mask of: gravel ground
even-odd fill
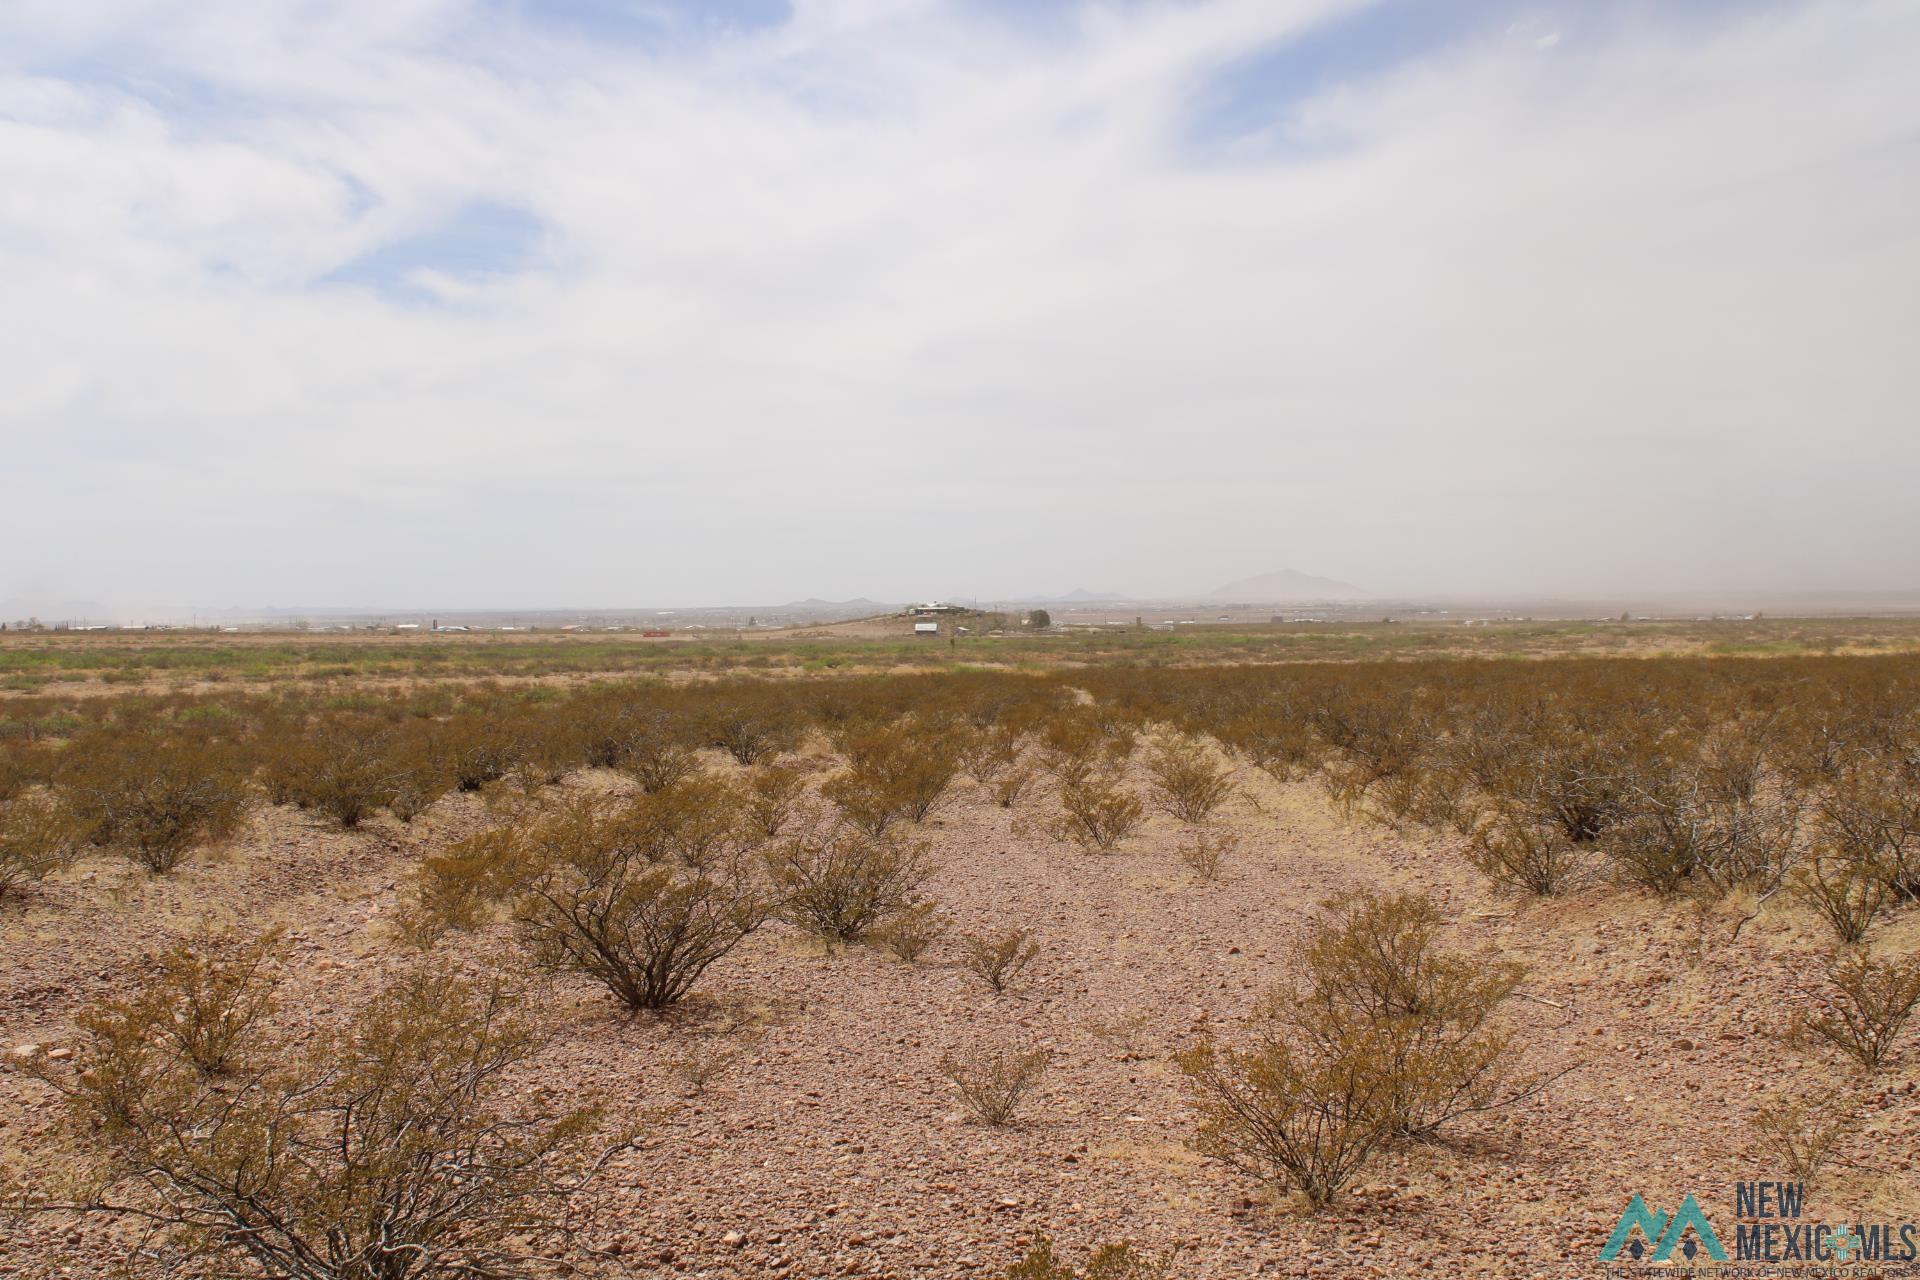
[[[1499,898],[1464,865],[1455,840],[1342,820],[1316,786],[1242,773],[1229,818],[1242,837],[1219,882],[1201,884],[1177,857],[1179,825],[1160,817],[1113,854],[1091,856],[1028,832],[969,783],[924,830],[943,866],[933,890],[960,930],[1033,929],[1043,953],[1014,990],[996,997],[960,965],[957,939],[942,940],[915,965],[860,947],[831,953],[785,925],[768,926],[706,975],[695,998],[669,1019],[628,1018],[586,983],[555,982],[548,996],[567,1030],[539,1063],[546,1088],[604,1098],[617,1118],[654,1116],[642,1148],[617,1158],[583,1204],[588,1238],[640,1276],[994,1277],[1043,1234],[1073,1253],[1110,1240],[1182,1249],[1179,1276],[1600,1275],[1597,1251],[1633,1192],[1669,1208],[1689,1192],[1729,1223],[1735,1179],[1782,1176],[1754,1145],[1748,1120],[1762,1095],[1811,1096],[1849,1078],[1832,1056],[1782,1042],[1788,1014],[1819,985],[1825,940],[1816,920],[1778,898],[1731,943],[1735,905],[1706,914],[1602,884],[1545,905]],[[1318,1216],[1187,1149],[1192,1123],[1170,1055],[1205,1021],[1230,1028],[1287,969],[1287,950],[1326,895],[1353,885],[1424,889],[1445,906],[1459,947],[1490,946],[1532,968],[1513,1008],[1528,1071],[1576,1070],[1512,1111],[1463,1121],[1446,1141],[1391,1151],[1366,1169],[1341,1205]],[[239,846],[158,880],[106,859],[86,861],[0,911],[0,1049],[61,1047],[77,1009],[140,978],[158,950],[200,921],[287,924],[297,946],[284,1000],[289,1013],[350,1007],[405,961],[387,931],[406,870],[420,855],[488,820],[474,797],[454,796],[409,829],[385,820],[342,834],[290,810],[265,811]],[[1824,1220],[1920,1219],[1920,1044],[1912,1044],[1865,1087],[1865,1123],[1811,1194]],[[989,1040],[1034,1042],[1057,1056],[1018,1128],[990,1129],[969,1119],[936,1065],[944,1052]],[[0,1222],[0,1277],[103,1274],[114,1238],[99,1226],[45,1217]],[[20,1072],[0,1069],[0,1160],[31,1169],[56,1109],[51,1093]],[[697,1093],[676,1063],[736,1051],[731,1066]],[[1920,922],[1910,913],[1886,928],[1883,947],[1920,947]]]

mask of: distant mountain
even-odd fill
[[[1365,599],[1369,593],[1351,584],[1290,569],[1286,569],[1225,584],[1210,593],[1207,599],[1223,602],[1254,603],[1299,602]]]
[[[1120,593],[1090,591],[1084,588],[1076,588],[1067,593],[1031,596],[1008,602],[1018,604],[1082,604],[1111,603],[1131,600],[1135,597]]]

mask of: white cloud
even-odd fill
[[[1634,23],[1470,39],[1299,102],[1268,136],[1194,148],[1186,106],[1220,67],[1355,4],[1238,2],[1087,8],[1061,34],[930,1],[804,3],[786,26],[653,47],[593,43],[454,1],[25,5],[0,17],[0,195],[0,407],[8,546],[37,548],[0,572],[88,596],[166,602],[666,602],[1095,586],[1166,592],[1290,564],[1392,590],[1920,585],[1920,519],[1897,480],[1916,473],[1916,321],[1920,14],[1905,3],[1835,2],[1735,12],[1714,23]],[[444,307],[314,282],[378,246],[427,232],[477,201],[527,207],[548,226],[537,269],[501,280],[428,273]]]

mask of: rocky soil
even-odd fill
[[[1599,882],[1561,902],[1519,902],[1496,895],[1462,862],[1456,840],[1344,820],[1311,782],[1282,785],[1245,771],[1229,817],[1242,839],[1217,883],[1200,883],[1176,855],[1180,828],[1162,817],[1112,855],[1091,856],[1032,833],[969,783],[924,831],[944,865],[934,890],[959,929],[1031,928],[1043,951],[1014,990],[996,997],[960,965],[957,939],[941,940],[915,965],[863,947],[832,952],[783,924],[768,927],[707,974],[697,997],[668,1019],[624,1017],[600,990],[568,979],[547,990],[566,1031],[541,1060],[540,1087],[605,1099],[616,1119],[651,1117],[644,1146],[617,1159],[583,1205],[590,1239],[641,1277],[994,1277],[1043,1234],[1073,1253],[1107,1241],[1183,1249],[1177,1276],[1597,1276],[1597,1251],[1633,1192],[1669,1208],[1691,1191],[1716,1221],[1732,1222],[1734,1181],[1783,1175],[1755,1144],[1749,1117],[1770,1096],[1812,1097],[1853,1080],[1833,1056],[1783,1039],[1790,1015],[1820,983],[1827,938],[1817,921],[1779,897],[1729,942],[1743,903],[1698,910]],[[1424,889],[1446,906],[1458,947],[1490,947],[1532,968],[1514,1005],[1528,1071],[1576,1070],[1515,1110],[1465,1121],[1447,1141],[1393,1150],[1365,1171],[1341,1206],[1319,1215],[1188,1150],[1193,1123],[1170,1055],[1206,1021],[1229,1030],[1288,969],[1288,949],[1322,897],[1356,884]],[[420,855],[488,821],[477,799],[453,796],[410,828],[384,820],[345,834],[289,809],[263,812],[241,844],[159,880],[105,858],[84,862],[0,910],[0,1052],[60,1054],[80,1007],[140,980],[157,952],[201,922],[287,925],[297,946],[283,1017],[351,1006],[407,960],[389,930],[408,868]],[[1920,1219],[1920,1042],[1861,1088],[1864,1123],[1810,1197],[1824,1221]],[[1041,1044],[1057,1054],[1040,1092],[1011,1130],[973,1122],[936,1066],[943,1053],[988,1040]],[[116,1238],[96,1224],[45,1216],[0,1222],[0,1277],[89,1276],[106,1272]],[[0,1069],[0,1161],[33,1171],[58,1107],[50,1090],[18,1070]],[[1883,947],[1920,946],[1920,923],[1910,911],[1885,929]],[[689,1082],[689,1062],[725,1061],[702,1091]],[[468,942],[475,960],[502,951],[505,937]]]

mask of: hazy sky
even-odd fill
[[[1020,0],[9,0],[0,6],[0,596],[175,605],[602,605],[1101,590],[1176,594],[1287,566],[1394,592],[1920,587],[1920,2],[1216,0],[1084,4]]]

